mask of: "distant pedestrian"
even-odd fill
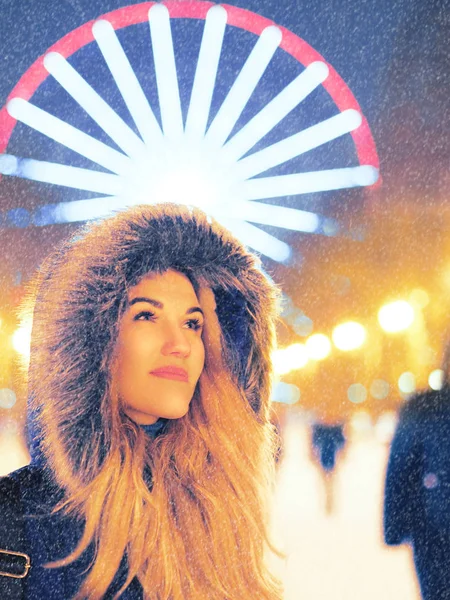
[[[312,445],[316,456],[320,464],[324,481],[326,497],[326,505],[325,507],[327,514],[332,512],[334,503],[333,500],[333,475],[336,463],[336,458],[338,453],[343,447],[345,443],[345,438],[343,432],[343,424],[337,424],[333,425],[322,423],[314,423],[312,427]]]

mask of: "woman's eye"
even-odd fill
[[[202,324],[199,319],[190,319],[191,320],[187,321],[187,324],[189,328],[194,330],[195,331],[201,330],[203,326],[203,322]]]
[[[138,321],[147,321],[152,320],[155,316],[155,314],[151,312],[147,311],[142,311],[135,316],[133,320]]]

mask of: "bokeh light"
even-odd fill
[[[272,354],[272,361],[275,374],[282,375],[286,374],[290,371],[290,367],[285,359],[285,349],[276,349]]]
[[[307,339],[305,343],[306,348],[309,358],[316,360],[322,360],[330,354],[331,350],[331,343],[329,339],[326,335],[317,333],[319,334],[314,334]]]
[[[367,399],[367,390],[363,384],[356,383],[349,386],[347,393],[348,398],[351,402],[355,404],[359,404],[363,402]]]
[[[288,384],[283,382],[279,382],[274,385],[272,392],[271,399],[272,402],[277,402],[292,405],[299,401],[301,395],[300,391],[298,387],[292,384]]]
[[[370,393],[372,397],[378,400],[383,400],[388,396],[390,389],[389,383],[387,381],[380,379],[375,379],[372,383],[370,389]]]
[[[375,425],[375,436],[378,441],[382,443],[390,443],[394,435],[398,419],[397,415],[395,411],[384,411],[379,417]]]
[[[444,371],[441,369],[435,369],[435,370],[431,372],[428,379],[428,383],[431,389],[435,390],[439,390],[442,388],[444,379]]]
[[[0,408],[7,409],[11,409],[15,405],[17,400],[16,395],[14,391],[8,388],[2,388],[0,391]]]
[[[405,394],[409,394],[413,393],[416,389],[416,380],[414,374],[410,372],[405,372],[400,375],[398,382],[398,386],[400,391]]]
[[[308,360],[308,353],[306,348],[304,344],[300,343],[295,343],[285,349],[284,358],[292,371],[303,367],[307,364]]]
[[[13,347],[25,360],[29,359],[30,352],[31,336],[31,322],[23,322],[14,333],[12,337],[12,341]]]
[[[378,319],[383,330],[389,333],[393,333],[405,330],[414,322],[414,307],[408,302],[403,300],[399,300],[385,305],[378,311]]]
[[[277,349],[272,355],[272,359],[274,370],[277,375],[284,375],[293,370],[299,369],[305,366],[308,361],[308,354],[305,345],[300,343],[297,343],[282,349]]]
[[[334,343],[337,348],[343,351],[348,351],[359,348],[364,344],[366,337],[366,330],[361,324],[354,321],[348,321],[335,327],[332,334],[332,338]]]

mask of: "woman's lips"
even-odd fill
[[[163,378],[175,380],[184,382],[188,382],[188,374],[184,370],[180,369],[159,369],[151,372],[150,374],[158,377]]]

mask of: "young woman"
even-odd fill
[[[258,268],[258,260],[224,229],[197,209],[166,204],[133,208],[101,222],[87,226],[43,263],[36,283],[29,378],[31,464],[1,481],[0,496],[17,487],[24,515],[24,541],[17,550],[30,556],[31,568],[21,583],[25,598],[65,599],[238,600],[281,599],[280,588],[265,566],[264,554],[271,546],[267,532],[268,508],[274,464],[274,436],[269,420],[269,400],[277,291]]]

